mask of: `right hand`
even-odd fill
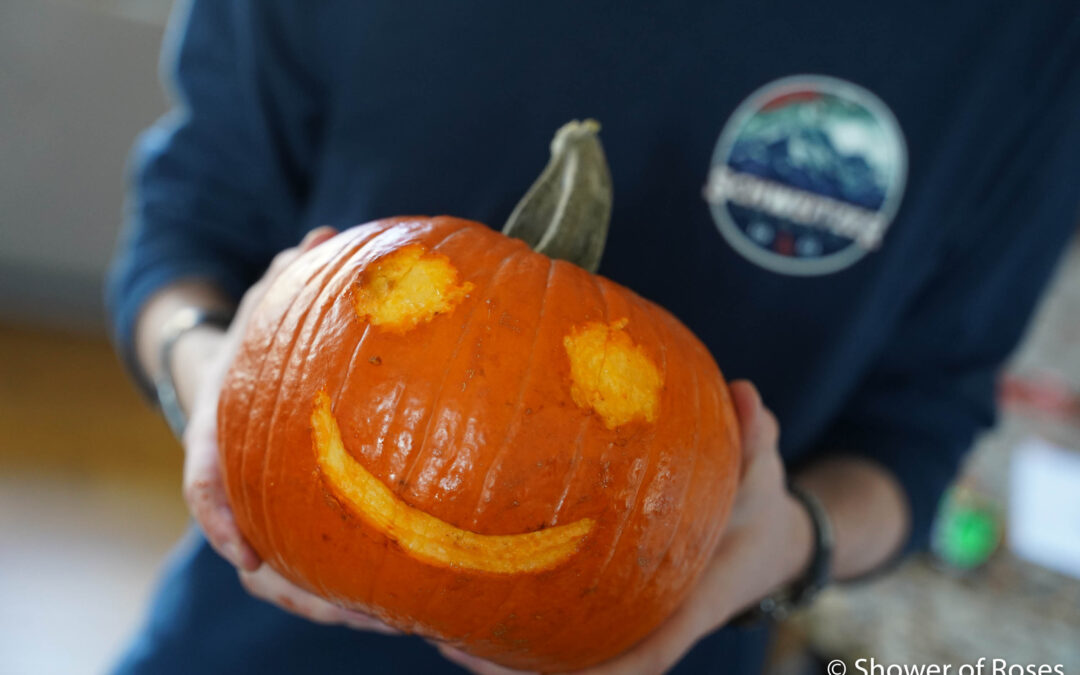
[[[292,584],[263,562],[239,532],[227,496],[219,463],[217,436],[217,415],[218,401],[226,373],[236,354],[251,314],[274,279],[299,255],[332,237],[337,232],[327,226],[310,231],[298,247],[284,250],[276,256],[264,276],[246,292],[227,331],[198,330],[189,332],[177,343],[174,355],[173,373],[191,375],[190,386],[180,388],[181,402],[189,413],[189,421],[183,437],[185,452],[183,479],[183,495],[190,511],[213,548],[238,569],[241,583],[253,595],[292,613],[322,624],[341,624],[357,629],[393,634],[399,632],[366,614],[338,607]],[[185,397],[185,389],[194,393]]]

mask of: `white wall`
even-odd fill
[[[102,330],[102,277],[113,248],[122,215],[126,160],[135,135],[164,111],[164,99],[156,72],[167,0],[67,0],[0,0],[0,322],[35,322],[87,330]]]

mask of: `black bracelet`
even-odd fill
[[[183,335],[196,328],[205,325],[227,328],[231,320],[231,315],[222,311],[186,307],[173,314],[162,327],[163,340],[158,354],[159,362],[159,371],[154,381],[154,386],[158,403],[164,417],[170,428],[178,439],[182,439],[187,422],[187,417],[179,402],[175,381],[171,366],[172,354],[176,344]]]
[[[830,519],[822,503],[812,494],[789,482],[787,491],[802,504],[809,514],[814,532],[814,549],[811,561],[804,574],[789,586],[760,600],[758,604],[737,617],[732,623],[739,625],[746,625],[756,623],[763,619],[778,621],[785,619],[795,610],[805,606],[831,581],[831,572],[834,538]]]

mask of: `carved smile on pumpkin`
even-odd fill
[[[337,421],[333,414],[329,397],[323,392],[318,392],[311,418],[317,463],[326,482],[335,494],[353,513],[418,559],[430,564],[500,574],[537,572],[557,566],[575,554],[596,523],[589,518],[535,532],[507,535],[483,535],[456,527],[425,512],[409,506],[366,469],[345,450]]]

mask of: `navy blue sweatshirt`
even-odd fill
[[[1014,346],[1076,222],[1080,188],[1080,11],[1073,2],[970,1],[919,3],[694,2],[656,3],[601,1],[504,2],[195,0],[167,36],[168,76],[176,86],[176,108],[139,139],[126,227],[107,289],[118,344],[130,359],[134,320],[147,297],[167,283],[190,277],[208,278],[237,298],[259,277],[273,255],[318,225],[346,226],[398,214],[450,214],[500,226],[545,162],[551,133],[570,118],[598,118],[613,177],[616,205],[601,273],[672,310],[707,344],[727,377],[753,379],[782,424],[781,452],[792,466],[835,452],[865,455],[893,472],[910,500],[913,524],[908,550],[924,545],[938,499],[977,432],[993,423],[993,375]]]

